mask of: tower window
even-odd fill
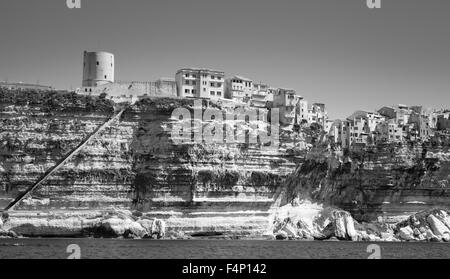
[[[99,61],[97,61],[96,64],[99,65]]]
[[[103,76],[106,78],[104,79],[107,79],[107,75]]]

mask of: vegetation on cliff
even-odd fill
[[[94,96],[80,95],[73,92],[45,91],[39,91],[29,90],[25,91],[21,90],[11,90],[0,88],[0,104],[4,105],[27,106],[35,106],[40,108],[44,112],[50,113],[51,112],[63,112],[67,113],[82,110],[88,113],[96,112],[111,113],[114,111],[114,103],[110,100],[100,97]]]

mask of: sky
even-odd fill
[[[381,9],[368,9],[365,0],[184,0],[81,0],[81,9],[67,9],[66,0],[0,0],[0,80],[31,82],[54,86],[59,89],[74,89],[81,86],[83,50],[114,52],[116,65],[116,80],[152,81],[162,77],[174,77],[177,69],[185,67],[204,67],[225,71],[227,75],[239,75],[267,83],[273,87],[293,88],[311,102],[324,102],[332,119],[345,118],[357,110],[375,110],[385,105],[404,104],[438,108],[450,107],[450,0],[381,0]]]

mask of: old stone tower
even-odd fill
[[[83,76],[82,87],[94,87],[114,82],[114,55],[110,53],[106,52],[90,52],[84,51]]]

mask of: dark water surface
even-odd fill
[[[80,247],[81,258],[105,258],[158,259],[220,259],[224,258],[239,259],[269,259],[330,258],[346,258],[367,259],[372,253],[366,251],[370,243],[338,242],[330,242],[274,241],[252,240],[142,240],[92,239],[0,239],[0,259],[9,258],[41,258],[63,259],[67,258],[72,254],[67,252],[67,247],[73,243]],[[397,258],[420,258],[424,259],[435,258],[450,258],[450,243],[384,243],[374,243],[379,246],[381,257],[386,259]]]

